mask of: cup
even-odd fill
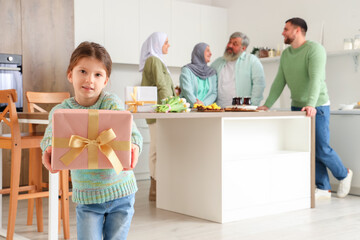
[[[232,105],[242,105],[243,103],[243,98],[241,97],[234,97],[232,100]]]
[[[243,104],[246,105],[251,105],[252,104],[251,99],[251,97],[244,97],[243,100]]]

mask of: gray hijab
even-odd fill
[[[192,52],[191,63],[188,64],[183,67],[188,67],[195,75],[202,79],[205,79],[216,74],[216,70],[210,67],[209,67],[205,61],[204,54],[205,49],[207,48],[208,44],[202,42],[197,44],[196,44]]]

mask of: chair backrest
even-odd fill
[[[6,90],[0,90],[0,103],[4,103],[8,105],[4,109],[0,114],[0,122],[3,122],[10,127],[11,133],[11,138],[16,141],[14,141],[14,144],[20,144],[20,128],[19,126],[17,113],[15,103],[17,100],[17,94],[15,89],[10,89]],[[7,148],[9,148],[5,146],[1,147]]]
[[[55,104],[60,103],[71,96],[69,92],[31,92],[29,91],[25,94],[27,99],[28,105],[28,111],[31,112],[35,112],[36,110],[40,112],[48,112],[43,108],[38,105],[39,104]]]

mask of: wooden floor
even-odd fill
[[[244,240],[301,240],[305,239],[322,240],[360,240],[360,197],[353,196],[349,196],[344,199],[338,199],[334,194],[332,200],[326,200],[318,201],[315,209],[309,209],[282,214],[246,220],[224,224],[219,224],[155,208],[155,203],[147,201],[149,185],[149,181],[138,181],[139,191],[136,196],[135,213],[129,235],[127,240],[235,240],[239,239]],[[45,208],[44,217],[45,231],[42,233],[36,233],[36,219],[33,226],[26,226],[26,201],[20,201],[18,214],[15,231],[18,234],[31,239],[47,239],[47,199],[44,204]],[[71,239],[76,239],[76,226],[75,205],[71,203],[70,213]],[[8,198],[6,195],[3,199],[3,228],[6,228],[8,207]]]

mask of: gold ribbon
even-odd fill
[[[154,101],[137,101],[136,97],[137,95],[137,87],[134,87],[133,92],[132,94],[131,92],[131,96],[133,100],[134,101],[125,101],[125,104],[129,106],[127,110],[132,112],[135,113],[137,112],[137,107],[139,106],[143,106],[145,104],[155,104],[158,102]]]
[[[72,135],[70,139],[68,138],[53,138],[53,147],[62,148],[72,148],[59,159],[67,166],[86,148],[88,149],[88,169],[98,169],[98,149],[106,156],[114,168],[117,174],[118,174],[122,171],[123,167],[121,163],[113,150],[130,151],[131,147],[130,141],[114,141],[116,135],[112,128],[105,130],[98,135],[98,129],[99,115],[98,110],[89,110],[88,117],[88,139],[77,135]]]

